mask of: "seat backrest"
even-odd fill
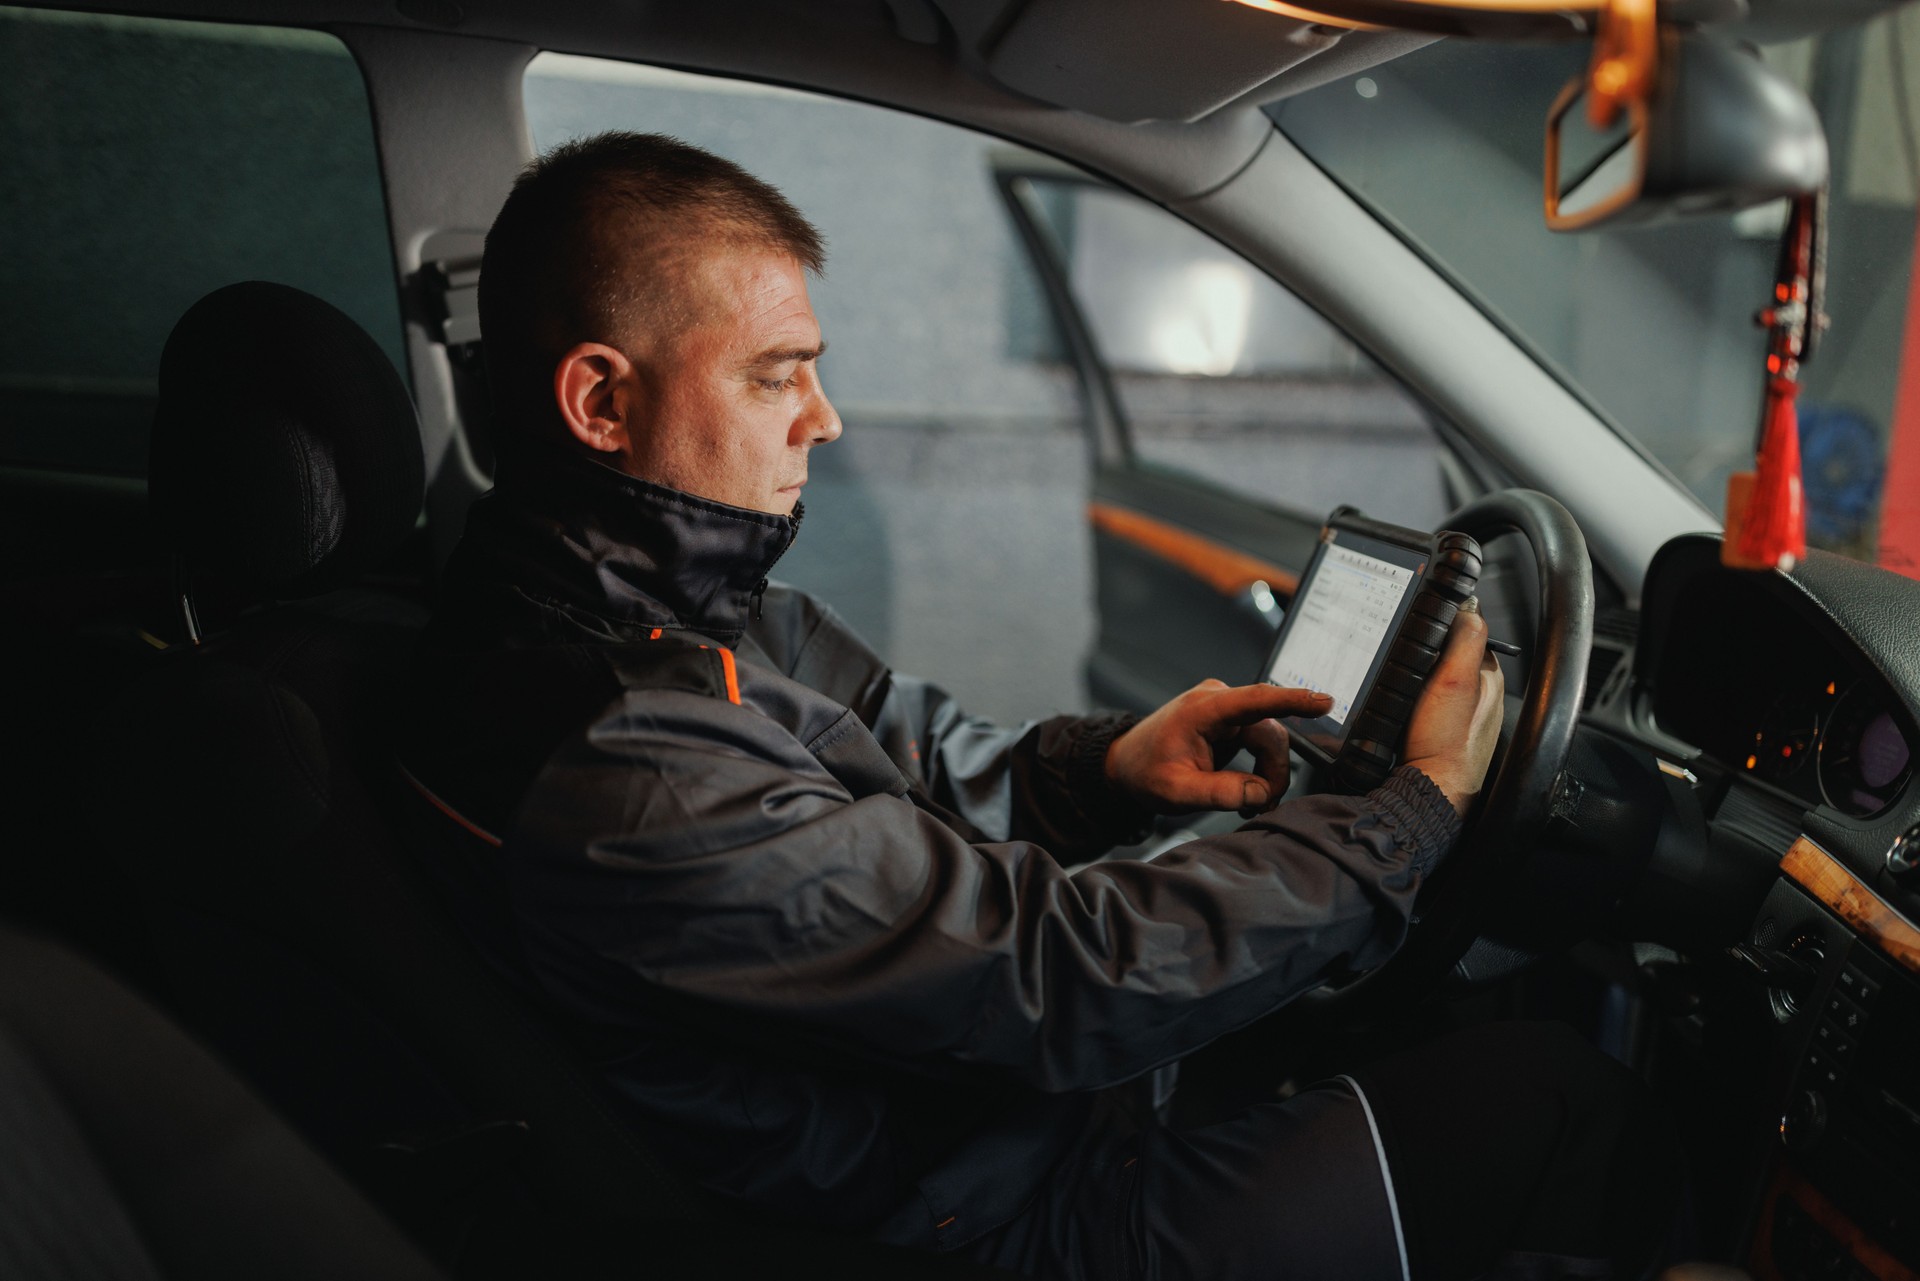
[[[402,790],[385,726],[423,610],[417,603],[350,586],[387,558],[414,525],[423,486],[419,435],[406,390],[375,343],[345,315],[296,289],[254,282],[217,291],[185,314],[163,355],[152,465],[156,522],[170,540],[188,643],[161,654],[122,706],[124,751],[99,814],[147,911],[178,1012],[335,1159],[378,1178],[376,1148],[418,1151],[487,1121],[525,1123],[509,1166],[539,1202],[607,1221],[704,1216],[710,1207],[614,1109],[543,1016],[488,968],[435,900],[395,822],[418,799]],[[272,601],[217,627],[205,600]]]
[[[322,300],[288,286],[251,280],[207,294],[181,317],[163,349],[149,465],[149,498],[156,526],[170,546],[182,591],[204,581],[255,597],[307,598],[357,580],[392,554],[421,513],[425,472],[418,425],[405,385],[376,342],[355,321]]]

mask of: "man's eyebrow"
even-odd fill
[[[748,362],[749,368],[792,361],[814,361],[824,354],[829,346],[824,339],[815,346],[800,348],[780,348],[770,349],[759,353]]]

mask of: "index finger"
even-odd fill
[[[1263,682],[1223,690],[1208,700],[1205,710],[1206,719],[1216,724],[1244,725],[1275,717],[1289,715],[1320,716],[1332,707],[1332,695],[1298,688],[1282,687]]]

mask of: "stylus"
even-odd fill
[[[1497,653],[1515,657],[1522,656],[1524,651],[1519,647],[1509,642],[1489,637],[1485,643],[1487,648]]]

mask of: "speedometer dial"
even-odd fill
[[[1829,804],[1853,816],[1864,817],[1877,813],[1893,801],[1912,776],[1912,748],[1901,725],[1871,685],[1862,683],[1848,690],[1835,707],[1819,750],[1818,773],[1822,794]]]
[[[1749,770],[1770,781],[1779,782],[1796,775],[1812,756],[1819,729],[1819,709],[1813,700],[1797,694],[1787,694],[1775,700],[1754,737],[1754,747],[1746,763]]]

